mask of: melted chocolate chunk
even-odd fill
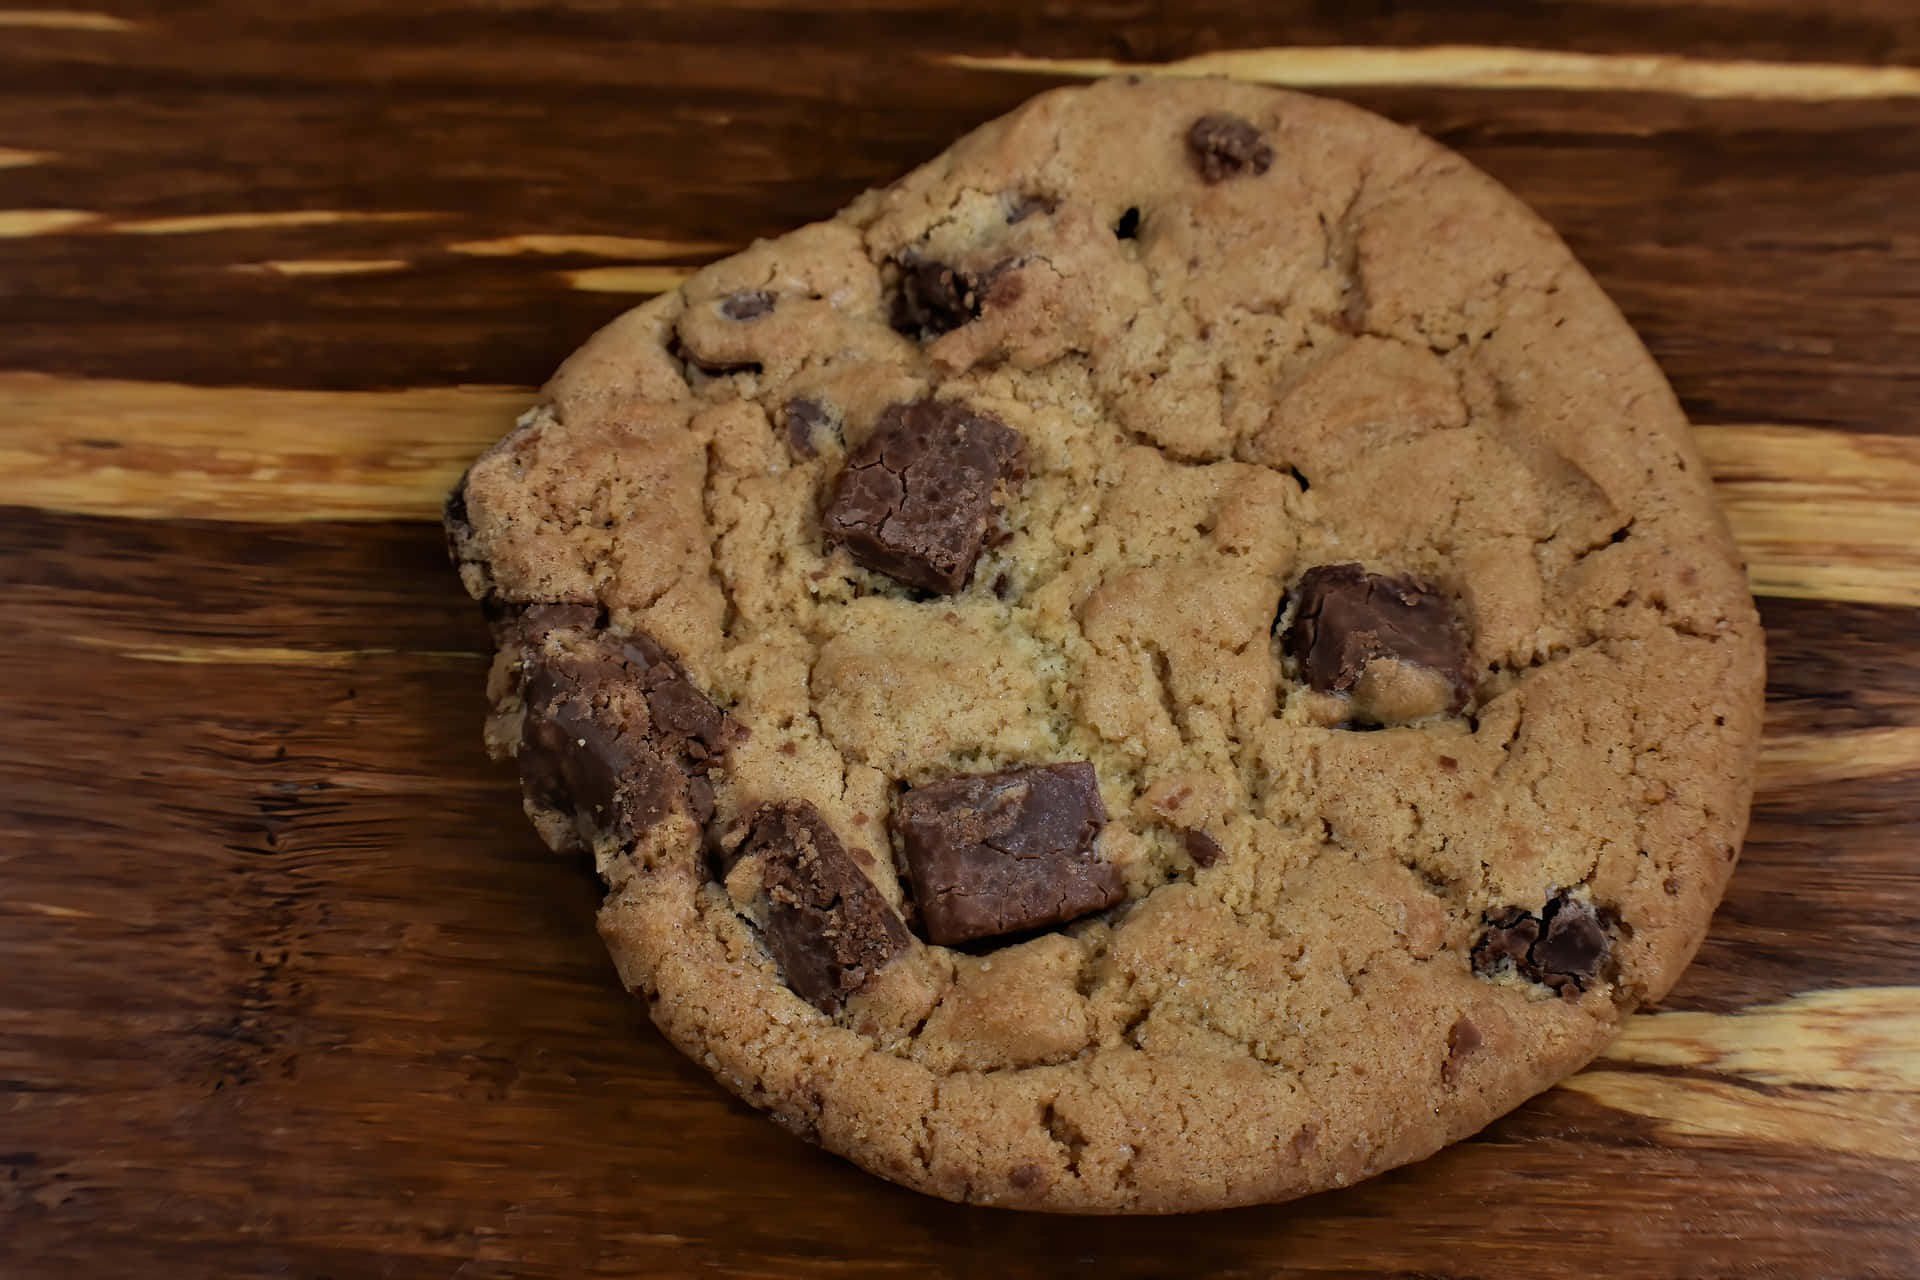
[[[524,790],[537,805],[571,815],[583,843],[605,833],[627,844],[676,810],[703,824],[712,815],[712,788],[707,776],[745,731],[695,688],[675,659],[644,632],[623,636],[593,630],[599,611],[589,604],[532,606],[515,623],[527,653],[521,693],[525,711],[518,757]]]
[[[1471,952],[1474,971],[1484,977],[1495,973],[1505,961],[1527,980],[1547,985],[1568,999],[1576,996],[1599,978],[1610,956],[1611,940],[1604,924],[1591,906],[1561,893],[1549,901],[1538,915],[1513,905],[1486,918],[1487,929]]]
[[[1510,961],[1518,968],[1526,965],[1532,947],[1539,937],[1540,920],[1519,907],[1508,907],[1486,918],[1487,929],[1472,951],[1474,971],[1484,975],[1493,971],[1503,961]]]
[[[790,449],[796,461],[807,461],[819,455],[819,440],[833,431],[833,419],[827,407],[819,401],[806,398],[794,398],[786,402],[782,414]]]
[[[1216,113],[1203,116],[1194,122],[1186,136],[1189,152],[1203,179],[1211,185],[1249,171],[1254,175],[1265,174],[1274,159],[1273,151],[1260,132],[1250,121],[1233,114]]]
[[[765,290],[752,290],[734,293],[723,300],[720,306],[721,314],[730,320],[745,321],[758,318],[773,311],[776,304],[775,295]]]
[[[1544,934],[1532,951],[1531,962],[1538,975],[1537,980],[1569,997],[1584,989],[1598,976],[1610,954],[1610,938],[1595,912],[1585,903],[1562,896],[1546,904]]]
[[[764,805],[755,812],[741,853],[761,856],[768,903],[765,938],[787,984],[798,995],[824,1012],[833,1013],[911,943],[910,935],[898,915],[870,881],[815,806],[802,800]]]
[[[906,862],[927,936],[933,942],[946,945],[1065,922],[1118,903],[1126,894],[1118,871],[1094,852],[1094,842],[1107,817],[1091,763],[1073,762],[989,774],[957,776],[910,790],[897,803],[892,822],[904,845]]]
[[[984,303],[985,283],[942,262],[930,260],[905,260],[900,263],[900,278],[892,309],[891,321],[893,328],[904,334],[927,340],[963,326],[979,316]]]
[[[924,400],[885,409],[871,436],[850,455],[822,521],[827,544],[846,546],[855,561],[908,585],[948,595],[963,588],[988,534],[995,489],[1016,486],[1024,477],[1022,436],[997,420],[951,401]]]
[[[1449,600],[1414,579],[1366,573],[1357,563],[1310,568],[1297,587],[1298,609],[1283,641],[1287,653],[1299,661],[1309,686],[1324,692],[1351,693],[1372,660],[1387,659],[1426,668],[1442,676],[1450,693],[1445,709],[1457,712],[1465,707],[1474,686],[1466,634]]]
[[[1185,851],[1194,864],[1202,869],[1215,865],[1224,852],[1222,846],[1206,832],[1199,828],[1190,828],[1184,831],[1183,840]]]

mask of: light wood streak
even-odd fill
[[[197,234],[347,224],[370,224],[420,221],[445,215],[425,211],[363,212],[318,210],[291,210],[245,213],[226,213],[118,220],[96,211],[57,209],[0,210],[0,238],[19,238],[81,231],[141,235]],[[6,156],[31,156],[25,163],[34,163],[43,157],[40,153],[0,151],[0,168]]]
[[[529,255],[559,256],[573,254],[620,259],[648,260],[717,255],[737,247],[722,242],[674,240],[604,235],[523,234],[496,239],[458,242],[446,246],[453,253],[482,257],[505,257]]]
[[[314,259],[310,260],[271,260],[255,263],[234,264],[233,269],[237,271],[291,277],[361,275],[392,272],[408,268],[411,264],[405,259],[336,260]]]
[[[1731,1014],[1685,1011],[1652,1013],[1634,1017],[1603,1057],[1602,1062],[1705,1069],[1771,1084],[1920,1093],[1920,985],[1810,991],[1773,1005],[1756,1006]]]
[[[1734,1138],[1775,1145],[1908,1161],[1920,1160],[1920,1100],[1911,1095],[1783,1090],[1763,1092],[1736,1083],[1643,1073],[1587,1071],[1560,1086],[1588,1096],[1610,1107],[1655,1119],[1666,1134],[1707,1138]]]
[[[693,268],[662,266],[614,266],[563,272],[562,276],[570,287],[581,291],[633,294],[660,294],[676,288],[695,272]]]
[[[1920,1161],[1920,987],[1872,987],[1810,992],[1776,1004],[1727,1013],[1675,1012],[1635,1016],[1598,1063],[1560,1085],[1614,1108],[1656,1120],[1666,1134],[1712,1139],[1734,1139],[1904,1161]],[[1625,1066],[1687,1069],[1713,1076],[1619,1069]]]
[[[506,431],[534,394],[526,389],[426,389],[389,392],[301,392],[61,379],[26,373],[0,373],[0,496],[9,502],[77,513],[270,521],[430,518],[467,461]],[[1722,426],[1697,432],[1760,593],[1920,606],[1920,440],[1775,426]],[[1838,759],[1818,763],[1819,771],[1848,767]]]
[[[434,665],[457,665],[488,662],[488,654],[454,650],[408,650],[377,647],[342,649],[306,649],[274,646],[218,645],[178,645],[122,642],[99,636],[78,635],[70,639],[80,647],[110,652],[123,659],[189,665],[295,666],[333,669],[354,667],[368,660],[400,656],[409,660]]]
[[[532,397],[527,390],[488,388],[413,389],[389,392],[323,392],[191,387],[133,382],[70,380],[20,373],[0,373],[0,502],[73,512],[154,518],[202,518],[282,522],[335,519],[411,519],[432,517],[443,495],[478,451],[507,431]]]
[[[0,169],[22,168],[45,163],[56,158],[55,153],[5,147],[0,147]]]
[[[78,909],[65,907],[53,904],[25,901],[16,901],[9,903],[0,903],[0,911],[12,911],[58,919],[98,919],[95,914]]]
[[[100,222],[100,215],[88,211],[55,209],[17,209],[13,210],[0,210],[0,239],[14,239],[61,233]]]
[[[1129,64],[1106,59],[1050,59],[1019,56],[942,55],[937,61],[968,69],[1093,78],[1128,73],[1189,77],[1222,76],[1238,80],[1305,89],[1405,86],[1661,93],[1694,98],[1829,101],[1920,96],[1920,69],[1911,67],[1694,58],[1676,55],[1590,54],[1551,50],[1465,45],[1444,45],[1415,48],[1348,46],[1263,48],[1217,52],[1161,64]]]
[[[118,233],[151,235],[193,234],[239,230],[272,229],[328,225],[409,222],[433,219],[444,215],[429,211],[404,211],[370,212],[331,210],[285,210],[279,211],[221,213],[152,218],[111,222],[105,229]]]
[[[141,24],[108,14],[93,12],[54,10],[25,10],[9,9],[0,11],[0,27],[7,27],[106,32],[127,32],[141,29]]]
[[[1695,437],[1716,479],[1717,493],[1738,541],[1749,558],[1757,593],[1920,606],[1920,438],[1770,426],[1699,427]]]
[[[1793,735],[1763,740],[1756,785],[1767,791],[1785,787],[1815,785],[1905,773],[1920,773],[1920,726],[1895,726],[1826,735]]]

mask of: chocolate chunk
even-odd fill
[[[753,290],[734,293],[723,300],[720,306],[721,314],[730,320],[745,321],[758,318],[774,310],[776,303],[775,295],[765,290]]]
[[[1203,116],[1194,122],[1186,137],[1191,156],[1205,182],[1214,184],[1249,170],[1256,175],[1265,174],[1274,159],[1273,151],[1260,132],[1250,121],[1233,114],[1216,113]]]
[[[1316,690],[1354,695],[1361,716],[1381,721],[1412,719],[1443,710],[1457,712],[1465,707],[1473,690],[1472,665],[1465,631],[1447,598],[1411,578],[1368,574],[1356,563],[1310,568],[1296,589],[1297,610],[1283,642],[1286,652],[1298,661],[1308,684]]]
[[[1531,962],[1538,975],[1536,979],[1568,996],[1578,993],[1593,981],[1605,964],[1610,952],[1610,939],[1598,916],[1588,904],[1562,896],[1546,904],[1544,934],[1532,949]]]
[[[644,632],[623,636],[591,629],[599,614],[592,605],[552,605],[529,608],[517,622],[527,653],[521,691],[525,711],[518,757],[524,789],[535,804],[572,816],[583,843],[607,834],[626,845],[677,809],[703,824],[712,814],[712,788],[708,775],[745,731],[698,690],[671,655]]]
[[[910,935],[894,909],[868,879],[815,806],[802,800],[763,805],[754,814],[741,854],[761,856],[768,903],[765,938],[787,984],[797,995],[830,1014],[911,944]]]
[[[893,817],[928,938],[942,945],[1061,923],[1120,902],[1126,891],[1117,870],[1094,852],[1094,842],[1107,817],[1091,763],[1072,762],[990,774],[956,776],[908,791],[897,803]]]
[[[1183,840],[1186,853],[1196,866],[1206,868],[1215,865],[1224,852],[1222,846],[1204,830],[1197,828],[1185,829]]]
[[[1130,207],[1123,212],[1114,229],[1115,238],[1123,240],[1136,238],[1141,219],[1141,211],[1136,207]]]
[[[1539,936],[1540,920],[1519,907],[1509,907],[1486,918],[1487,929],[1473,949],[1472,960],[1475,971],[1483,975],[1493,972],[1502,961],[1511,961],[1517,969],[1526,966],[1531,949]]]
[[[1472,965],[1477,975],[1490,976],[1506,961],[1525,979],[1554,988],[1564,997],[1573,998],[1588,987],[1603,972],[1610,954],[1611,940],[1604,924],[1591,906],[1561,893],[1548,901],[1538,916],[1514,905],[1488,916],[1486,932],[1472,950]]]
[[[790,448],[796,460],[805,461],[816,457],[819,452],[819,440],[834,429],[832,417],[826,406],[818,401],[807,398],[796,397],[787,401],[782,412]]]
[[[898,332],[926,340],[960,327],[977,318],[983,306],[984,292],[981,281],[939,261],[912,259],[899,262],[900,277],[892,308],[891,323]]]
[[[910,585],[949,595],[963,588],[988,533],[996,487],[1014,488],[1024,477],[1024,441],[1018,433],[997,420],[952,401],[925,400],[891,406],[883,412],[871,436],[850,455],[822,521],[827,544],[846,546],[856,562]]]

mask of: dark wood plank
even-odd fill
[[[512,776],[481,758],[478,617],[444,567],[434,527],[177,525],[11,512],[0,523],[6,669],[33,674],[0,688],[0,808],[10,835],[0,935],[0,1084],[9,1099],[0,1157],[0,1272],[101,1275],[138,1256],[174,1275],[601,1275],[709,1271],[730,1275],[1258,1275],[1285,1265],[1332,1275],[1390,1269],[1456,1275],[1629,1266],[1635,1274],[1820,1270],[1835,1258],[1890,1275],[1913,1263],[1913,1167],[1822,1150],[1660,1135],[1651,1121],[1557,1090],[1428,1164],[1300,1204],[1171,1223],[1032,1219],[935,1203],[880,1183],[773,1130],[666,1046],[618,987],[591,928],[592,878],[544,853],[520,817]],[[1906,856],[1920,827],[1910,775],[1763,798],[1741,870],[1711,939],[1670,1007],[1723,1011],[1819,988],[1908,984],[1920,971]],[[1777,724],[1920,725],[1913,610],[1772,602]],[[226,655],[217,662],[131,659],[129,652]],[[74,636],[100,636],[120,650],[74,649]]]

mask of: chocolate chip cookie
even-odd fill
[[[1635,1006],[1662,996],[1695,952],[1745,828],[1760,714],[1761,636],[1742,572],[1676,400],[1624,321],[1550,231],[1491,180],[1416,133],[1334,102],[1220,81],[1116,81],[1043,95],[832,219],[742,251],[608,325],[566,363],[516,428],[474,464],[446,509],[454,560],[496,632],[488,745],[519,764],[529,816],[553,848],[590,858],[608,887],[599,922],[621,976],[673,1042],[781,1124],[889,1179],[950,1199],[1072,1212],[1166,1212],[1276,1200],[1363,1179],[1459,1139],[1587,1062]]]

